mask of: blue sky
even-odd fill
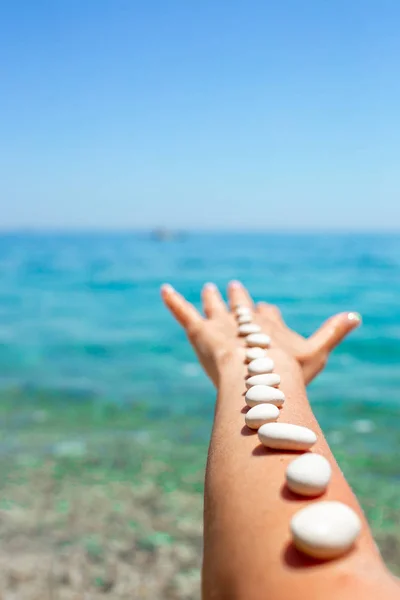
[[[387,229],[400,227],[400,35],[400,3],[396,0],[313,0],[282,1],[172,0],[121,1],[88,0],[17,0],[0,5],[0,203],[2,228],[120,228],[164,225],[190,228]]]

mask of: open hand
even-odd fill
[[[340,313],[330,318],[309,338],[305,338],[289,328],[285,323],[278,308],[273,305],[262,302],[255,305],[246,288],[238,282],[231,282],[228,287],[229,310],[215,284],[205,284],[202,293],[204,318],[197,310],[169,285],[162,286],[162,296],[165,303],[176,319],[184,328],[206,372],[216,386],[218,385],[221,366],[234,355],[244,355],[244,339],[237,336],[237,323],[232,311],[237,304],[250,307],[253,312],[253,320],[261,326],[262,330],[272,338],[271,347],[278,349],[286,354],[288,358],[296,360],[302,370],[305,383],[308,384],[325,366],[330,353],[344,338],[348,334],[361,323],[359,313],[349,312]]]

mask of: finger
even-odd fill
[[[250,295],[245,287],[238,281],[231,281],[228,286],[228,294],[229,304],[232,311],[238,305],[246,306],[253,309],[253,301]]]
[[[310,352],[315,353],[320,352],[330,352],[353,330],[361,324],[361,317],[359,313],[351,312],[346,312],[335,315],[329,319],[309,338]]]
[[[203,307],[205,315],[209,318],[211,318],[223,313],[226,312],[226,305],[216,285],[212,283],[208,283],[203,287],[202,294]]]
[[[169,284],[164,284],[161,288],[161,293],[164,303],[176,319],[187,331],[192,329],[202,322],[203,318],[194,306],[190,303]]]
[[[278,307],[274,305],[263,302],[258,302],[256,309],[259,314],[268,318],[273,321],[277,321],[281,322],[282,320],[281,313]]]

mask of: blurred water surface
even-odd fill
[[[289,235],[265,233],[188,234],[162,243],[146,233],[88,234],[3,234],[0,238],[0,384],[3,398],[17,395],[19,411],[42,397],[51,398],[55,408],[61,403],[73,402],[78,412],[87,402],[110,403],[129,408],[139,407],[137,429],[144,433],[148,425],[161,427],[165,439],[207,441],[215,396],[181,331],[164,309],[159,296],[159,286],[167,280],[198,306],[202,283],[212,280],[224,289],[231,278],[240,279],[246,284],[256,300],[262,299],[278,304],[289,325],[308,335],[327,317],[342,310],[356,310],[362,313],[364,324],[334,354],[325,373],[311,386],[310,394],[321,422],[332,442],[345,443],[348,450],[365,448],[393,459],[399,440],[397,416],[400,406],[400,235]]]

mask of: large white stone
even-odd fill
[[[317,496],[323,493],[326,489],[329,483],[331,476],[331,467],[329,462],[323,455],[307,453],[291,461],[286,470],[286,482],[288,487],[291,491],[304,496]]]
[[[269,422],[276,421],[279,415],[279,409],[273,404],[259,404],[254,406],[246,413],[245,417],[245,421],[247,426],[252,429],[258,429],[262,425]]]
[[[251,347],[253,348],[248,348],[246,351],[245,358],[246,356],[246,362],[250,362],[258,358],[263,358],[267,356],[267,355],[266,351],[262,348],[256,347]]]
[[[261,333],[253,333],[249,334],[246,338],[246,344],[251,347],[256,346],[265,348],[269,346],[271,342],[271,338],[266,334],[259,332]]]
[[[254,375],[246,379],[245,383],[247,390],[251,387],[256,385],[277,386],[280,384],[281,380],[280,375],[276,373],[262,373],[264,374]]]
[[[277,407],[281,407],[285,400],[285,396],[283,392],[277,388],[263,385],[255,385],[250,388],[246,393],[245,398],[246,404],[251,407],[259,404],[268,403],[276,405]]]
[[[361,530],[361,521],[357,514],[348,506],[338,501],[325,501],[314,503],[303,508],[293,516],[290,526],[294,544],[297,549],[310,556],[320,559],[333,559],[346,553],[353,545]]]
[[[317,436],[313,431],[306,427],[288,423],[270,423],[260,427],[258,432],[259,438],[262,444],[269,448],[282,450],[301,451],[307,450],[317,441]],[[255,388],[250,388],[250,391]]]
[[[244,323],[246,324],[239,325],[238,328],[238,332],[240,336],[248,336],[249,334],[256,333],[261,331],[261,327],[258,325],[254,323]]]
[[[249,375],[255,375],[272,372],[274,367],[274,363],[272,359],[267,357],[259,358],[254,360],[249,363],[248,367],[248,371]]]

